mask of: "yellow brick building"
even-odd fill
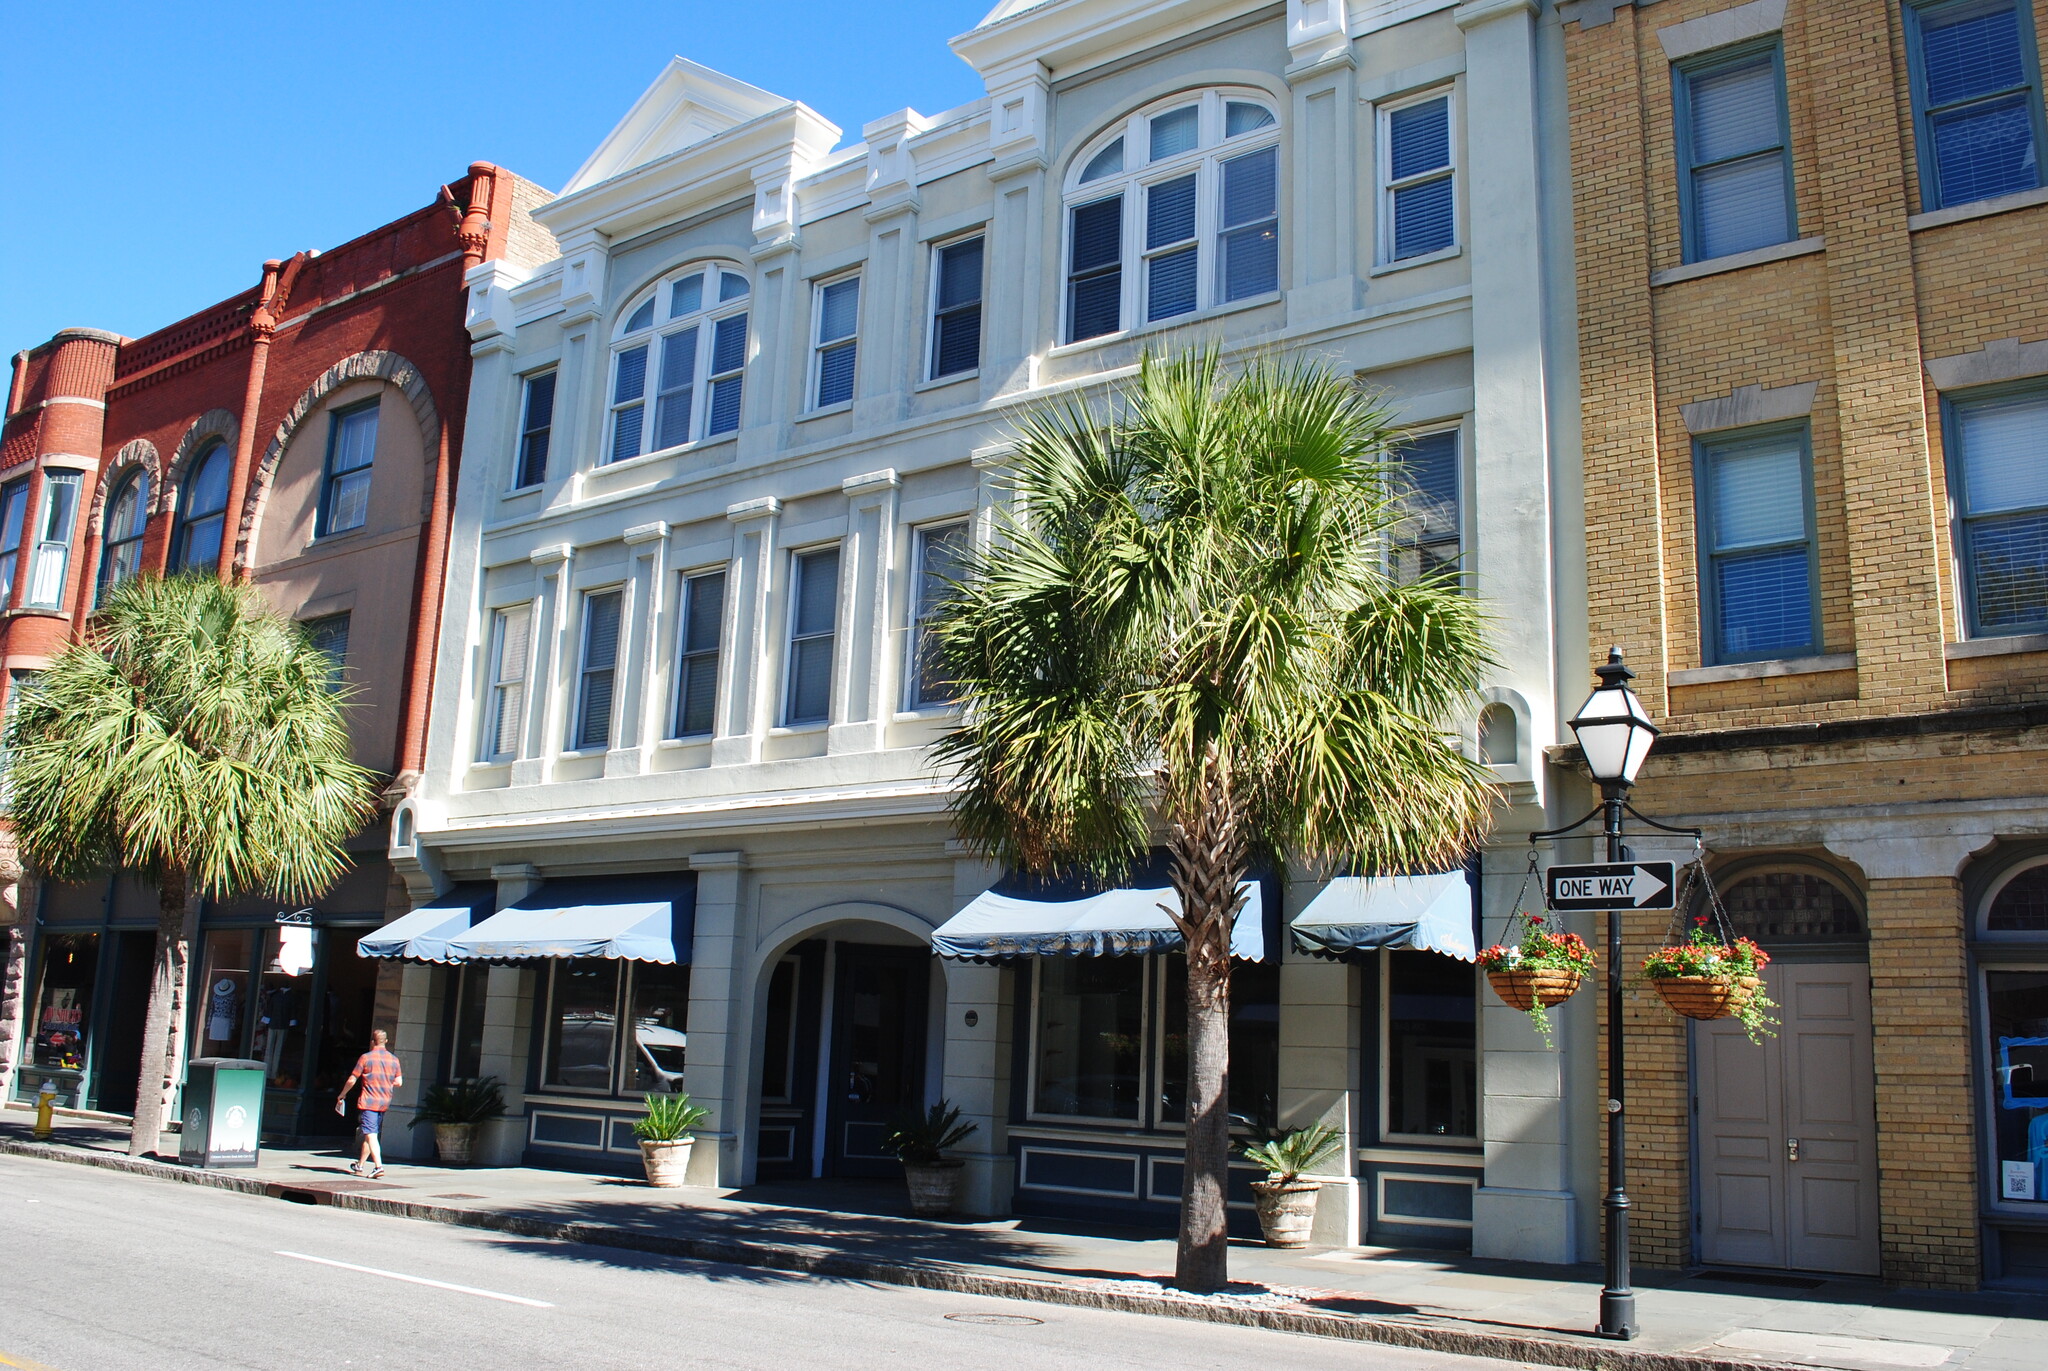
[[[1633,799],[1645,814],[1706,829],[1709,865],[1736,923],[1772,949],[1781,1036],[1756,1048],[1722,1025],[1689,1028],[1648,994],[1629,997],[1631,1166],[1638,1260],[1863,1272],[1907,1284],[1952,1287],[2048,1279],[2048,221],[2041,78],[2048,0],[1580,0],[1562,7],[1576,234],[1589,616],[1592,643],[1621,646],[1664,733]],[[1635,958],[1668,934],[1660,914],[1630,928]]]

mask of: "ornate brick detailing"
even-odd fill
[[[252,476],[251,487],[239,521],[234,560],[238,568],[245,567],[278,462],[299,426],[327,395],[342,385],[361,380],[384,380],[402,391],[415,412],[426,450],[432,452],[438,441],[441,421],[430,390],[418,368],[407,359],[393,352],[375,350],[352,354],[333,365],[305,390],[280,422]]]
[[[120,449],[100,480],[96,483],[89,512],[88,529],[90,537],[99,538],[103,532],[104,507],[110,492],[118,487],[130,468],[139,465],[146,471],[149,483],[150,512],[154,513],[163,506],[162,464],[156,448],[148,439],[138,438],[127,443]]]
[[[223,408],[215,408],[204,413],[188,428],[180,440],[152,498],[152,515],[174,511],[191,459],[217,437],[232,448],[239,432],[239,421],[233,413]]]

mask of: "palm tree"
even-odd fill
[[[198,897],[224,901],[260,889],[292,904],[311,899],[338,879],[347,862],[341,844],[372,812],[372,773],[352,763],[343,700],[331,686],[332,661],[295,625],[267,610],[252,587],[199,576],[131,579],[110,591],[80,641],[66,647],[22,693],[8,726],[6,782],[12,823],[23,859],[49,879],[82,880],[111,866],[145,878],[159,894],[159,922],[129,1154],[155,1150],[174,1082]]]
[[[990,548],[969,563],[936,624],[943,664],[964,704],[963,725],[938,747],[959,778],[953,813],[962,838],[987,857],[1039,873],[1080,868],[1112,882],[1163,827],[1187,963],[1187,1129],[1176,1283],[1206,1291],[1226,1283],[1227,1051],[1231,931],[1247,874],[1261,858],[1373,870],[1441,870],[1462,860],[1488,826],[1492,801],[1484,774],[1449,734],[1488,665],[1481,611],[1450,571],[1403,583],[1389,568],[1389,547],[1407,513],[1388,413],[1354,383],[1316,362],[1257,360],[1232,377],[1209,351],[1147,362],[1101,416],[1078,400],[1042,409],[1023,420],[1008,482],[1013,499]]]

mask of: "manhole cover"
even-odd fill
[[[952,1313],[944,1316],[947,1320],[971,1324],[990,1325],[1038,1325],[1044,1323],[1042,1319],[1025,1315],[997,1313]]]

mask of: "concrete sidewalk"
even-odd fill
[[[523,1168],[452,1169],[397,1163],[377,1182],[349,1176],[342,1152],[266,1150],[259,1168],[212,1172],[125,1158],[125,1130],[69,1121],[50,1144],[34,1144],[20,1110],[0,1115],[0,1152],[120,1169],[280,1198],[545,1237],[823,1275],[1260,1326],[1559,1366],[1699,1371],[1795,1366],[1894,1371],[1965,1367],[1972,1371],[2039,1371],[2048,1365],[2048,1296],[2014,1293],[1941,1294],[1894,1290],[1870,1282],[1740,1273],[1637,1273],[1642,1337],[1626,1345],[1590,1337],[1601,1281],[1597,1269],[1526,1266],[1430,1252],[1351,1248],[1280,1252],[1254,1244],[1232,1244],[1233,1289],[1213,1298],[1183,1297],[1163,1284],[1173,1265],[1173,1241],[1155,1234],[1063,1227],[1016,1219],[941,1224],[911,1219],[899,1183],[818,1182],[763,1186],[738,1192],[696,1188],[660,1192],[624,1179]]]

